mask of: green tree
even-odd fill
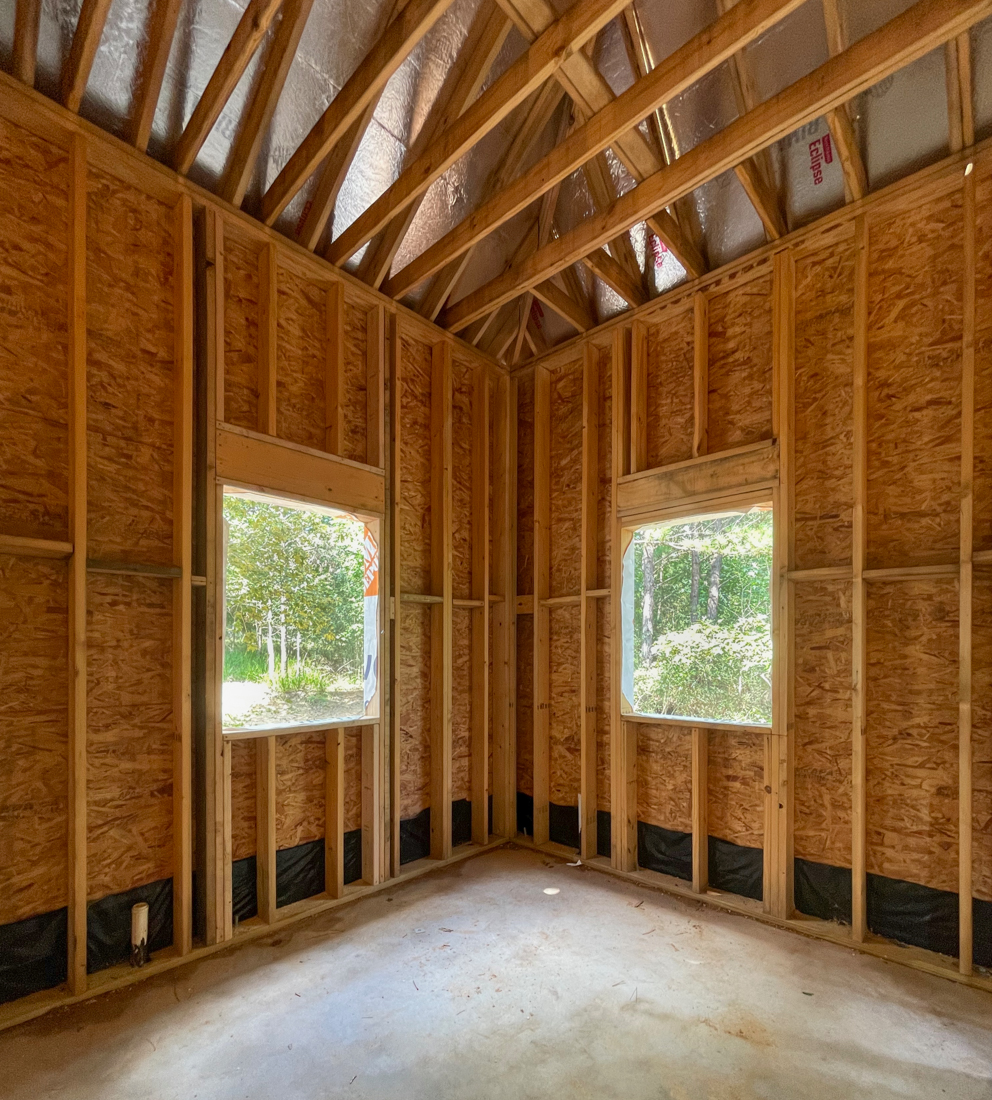
[[[293,658],[299,670],[303,665],[316,666],[335,676],[355,682],[360,682],[363,642],[362,523],[313,511],[268,504],[235,496],[227,496],[223,507],[227,530],[226,606],[226,665],[232,666],[226,677],[246,664],[237,657],[265,654],[265,669],[270,679],[286,674]]]
[[[634,707],[640,712],[726,720],[769,722],[771,718],[770,580],[772,541],[772,512],[755,509],[748,512],[654,525],[637,531],[632,547],[635,575],[634,668]]]

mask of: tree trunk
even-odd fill
[[[716,622],[718,613],[722,563],[722,554],[718,553],[713,558],[710,569],[707,608],[707,618],[712,622]]]
[[[652,648],[654,637],[655,561],[655,543],[648,541],[642,547],[642,577],[643,581],[642,594],[641,649],[642,665],[649,666],[652,662]]]
[[[287,640],[286,620],[285,611],[285,602],[282,600],[280,622],[280,671],[283,676],[286,676],[288,663]]]
[[[696,623],[698,618],[700,576],[700,563],[699,552],[696,550],[691,550],[691,580],[690,603],[690,615],[691,623]]]
[[[274,677],[275,672],[274,643],[272,615],[271,606],[267,611],[267,634],[266,638],[268,675],[270,679]]]

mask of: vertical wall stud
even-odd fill
[[[183,195],[174,210],[174,268],[173,279],[175,329],[174,396],[173,563],[181,572],[173,583],[173,711],[174,733],[173,789],[173,946],[180,955],[192,950],[192,745],[191,722],[192,628],[191,579],[192,575],[193,417],[193,312],[194,308],[192,210],[190,197]]]
[[[588,592],[598,589],[597,557],[598,541],[599,454],[599,348],[588,342],[584,348],[583,371],[583,391],[580,576],[580,687],[579,691],[580,731],[580,858],[589,859],[597,855],[597,626],[598,600]]]
[[[630,533],[623,530],[616,509],[617,479],[627,473],[630,453],[630,422],[629,409],[631,346],[631,332],[621,327],[615,331],[612,354],[612,457],[611,620],[611,691],[611,840],[613,866],[620,870],[635,870],[637,866],[636,780],[637,772],[637,726],[623,718],[622,697],[622,632],[621,595],[624,554],[630,542]]]
[[[434,345],[432,369],[431,436],[432,498],[431,525],[431,575],[433,595],[442,597],[442,603],[431,605],[431,859],[446,859],[450,857],[452,846],[451,792],[452,788],[452,737],[451,716],[452,692],[452,387],[451,344],[446,340]]]
[[[516,837],[515,648],[516,506],[515,492],[516,448],[516,381],[501,373],[495,380],[492,485],[492,557],[490,587],[495,598],[493,606],[493,689],[492,693],[493,829],[496,835],[508,838]]]
[[[961,974],[971,975],[973,968],[973,823],[972,695],[973,545],[973,491],[974,469],[976,260],[976,194],[975,175],[973,171],[963,179],[963,215],[964,219],[962,381],[959,621],[959,965]]]
[[[866,759],[867,717],[866,694],[867,654],[865,563],[867,548],[866,511],[867,485],[868,296],[868,226],[863,214],[855,222],[855,286],[854,321],[852,576],[852,940],[863,943],[867,930],[866,895]]]
[[[87,555],[87,298],[86,278],[87,256],[87,154],[85,137],[72,135],[70,149],[68,334],[69,414],[69,533],[73,548],[68,577],[68,915],[68,980],[71,993],[83,993],[87,987],[86,953],[87,945],[87,789],[86,777],[87,717],[86,559]]]
[[[377,304],[368,313],[366,319],[367,342],[366,349],[366,464],[383,469],[385,462],[384,389],[385,367],[385,311],[383,306]]]
[[[389,762],[389,825],[390,873],[395,877],[400,871],[400,757],[401,735],[401,569],[401,503],[402,497],[401,454],[402,346],[401,334],[397,314],[390,315],[390,342],[389,346],[390,464],[391,477],[387,479],[390,511],[388,518],[389,530],[389,604],[382,613],[390,619]]]
[[[259,376],[258,431],[275,437],[277,433],[277,357],[278,321],[278,262],[276,245],[272,242],[264,244],[258,256],[259,270],[258,370]]]
[[[692,889],[698,893],[705,893],[709,885],[708,872],[708,729],[695,727],[691,730],[692,834]]]
[[[631,474],[647,469],[647,327],[644,322],[636,321],[632,325],[631,354],[630,413],[631,448],[630,469]]]
[[[206,545],[205,690],[206,743],[205,764],[206,853],[206,941],[211,944],[225,941],[232,936],[230,849],[225,840],[231,832],[229,791],[224,782],[224,747],[222,725],[223,638],[224,610],[224,559],[223,488],[216,479],[216,426],[223,418],[224,368],[224,224],[222,214],[209,207],[206,212],[205,256],[206,326],[206,476],[205,480],[206,512],[205,541]]]
[[[346,731],[342,727],[326,730],[325,737],[325,891],[331,898],[341,898],[344,893],[344,811],[345,791],[344,752]],[[363,827],[365,823],[364,758],[363,760]],[[364,860],[364,832],[363,828],[363,864]]]
[[[276,917],[277,897],[277,883],[276,788],[276,737],[271,735],[255,739],[256,753],[256,886],[258,915],[265,923],[272,923]]]
[[[478,366],[475,373],[472,413],[472,528],[471,597],[482,604],[470,610],[472,639],[471,738],[471,779],[472,839],[475,844],[487,844],[489,836],[489,630],[490,612],[489,601],[490,531],[489,501],[490,485],[490,383],[488,367]]]
[[[708,308],[708,300],[704,292],[700,291],[694,295],[694,424],[693,457],[705,455],[708,450],[708,337],[709,331]]]
[[[382,882],[381,861],[381,776],[382,770],[380,728],[379,723],[362,727],[360,731],[361,739],[362,765],[361,776],[362,788],[361,801],[362,873],[363,881],[370,886]],[[343,860],[343,801],[342,797],[341,846]]]
[[[534,479],[533,558],[534,562],[533,697],[533,837],[536,844],[548,843],[549,837],[550,758],[550,610],[546,603],[550,587],[550,372],[539,364],[534,370]]]
[[[343,443],[343,390],[345,378],[345,299],[343,283],[333,283],[327,288],[325,310],[325,450],[329,453],[341,455]]]

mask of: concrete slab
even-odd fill
[[[503,849],[248,944],[0,1034],[0,1096],[7,1100],[222,1100],[235,1100],[547,1098],[605,1100],[850,1100],[861,1096],[879,1100],[989,1100],[992,1096],[992,997],[853,952],[659,894],[531,852]]]

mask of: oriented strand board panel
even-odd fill
[[[346,293],[345,302],[345,363],[343,387],[343,443],[342,456],[363,463],[367,462],[367,307],[361,303],[350,301]]]
[[[872,873],[949,891],[957,890],[958,744],[958,587],[956,578],[933,579],[869,584],[867,616],[867,870]]]
[[[580,720],[579,699],[580,677],[580,607],[576,604],[550,608],[549,652],[550,656],[550,801],[558,805],[576,806],[578,802],[580,767]]]
[[[405,819],[414,817],[430,804],[430,679],[431,631],[430,606],[402,604],[397,609],[401,616],[400,703],[400,818]]]
[[[429,594],[431,581],[431,404],[432,350],[429,346],[403,336],[402,341],[402,377],[400,402],[400,464],[401,468],[400,505],[401,540],[400,587],[402,592],[414,594]]]
[[[583,369],[581,360],[551,371],[550,389],[550,596],[578,595],[580,588],[580,550],[581,514]]]
[[[763,846],[764,788],[764,760],[763,735],[710,730],[708,736],[708,835],[740,845],[756,848]]]
[[[163,578],[91,574],[87,584],[88,618],[87,722],[88,896],[94,900],[172,875],[173,785],[172,638],[173,581]]]
[[[325,448],[326,288],[279,267],[277,275],[277,364],[276,372],[277,436],[292,442],[320,450]]]
[[[962,283],[962,209],[959,191],[920,205],[873,218],[869,224],[868,457],[867,531],[869,568],[956,561],[958,553],[958,501],[960,474]]]
[[[516,675],[517,685],[516,708],[517,791],[533,795],[533,615],[517,616],[516,645]]]
[[[453,364],[452,426],[452,502],[453,594],[455,598],[472,598],[472,477],[473,435],[472,416],[474,379],[471,371],[456,359]]]
[[[257,747],[255,739],[233,740],[228,747],[231,757],[232,859],[238,860],[255,854],[257,850],[256,835],[256,767]]]
[[[795,267],[795,376],[794,465],[795,567],[802,570],[850,563],[853,498],[853,353],[854,257],[852,240],[848,240],[797,259]]]
[[[674,831],[692,832],[692,769],[690,728],[665,725],[637,724],[637,820]]]
[[[534,545],[533,539],[534,475],[534,438],[533,434],[534,392],[533,372],[528,372],[519,378],[517,400],[518,419],[517,432],[517,593],[524,594],[533,592]]]
[[[596,735],[597,757],[597,806],[599,810],[609,812],[611,804],[610,744],[611,736],[610,704],[611,692],[611,634],[609,618],[609,601],[597,600],[596,654],[597,728]]]
[[[612,354],[610,348],[599,350],[597,358],[599,373],[598,469],[597,522],[597,588],[609,588],[611,583],[612,465]]]
[[[224,374],[225,385],[223,421],[252,430],[258,429],[258,333],[259,287],[257,250],[229,235],[225,239],[224,272],[225,293],[224,314],[224,337],[225,351]]]
[[[0,555],[0,760],[0,883],[0,925],[59,908],[67,903],[67,708],[68,704],[67,567],[65,562]]]
[[[973,755],[973,797],[974,895],[992,902],[992,573],[980,569],[976,574],[973,601],[972,743]]]
[[[987,173],[976,181],[976,321],[975,344],[975,427],[974,528],[974,550],[992,550],[992,177]]]
[[[647,326],[647,468],[653,468],[691,458],[694,432],[694,316],[691,306],[666,310]]]
[[[173,245],[174,217],[172,208],[103,173],[91,171],[87,233],[88,557],[162,564],[172,564],[173,417],[174,359]]]
[[[68,465],[67,440],[68,378],[67,346],[68,214],[67,152],[6,121],[0,120],[0,313],[4,321],[0,338],[0,532],[19,536],[64,539],[68,529]]]
[[[770,439],[772,434],[772,279],[771,274],[751,279],[742,285],[733,285],[709,297],[708,384],[708,449],[709,453]]]
[[[801,582],[795,586],[794,655],[795,855],[800,858],[839,867],[851,866],[851,772],[852,768],[851,657],[852,642],[851,583],[844,581]]]
[[[460,608],[453,611],[452,632],[452,800],[471,799],[471,732],[472,710],[472,637],[471,620],[473,612]]]
[[[284,850],[325,836],[325,736],[323,732],[315,732],[276,737],[276,848]]]

